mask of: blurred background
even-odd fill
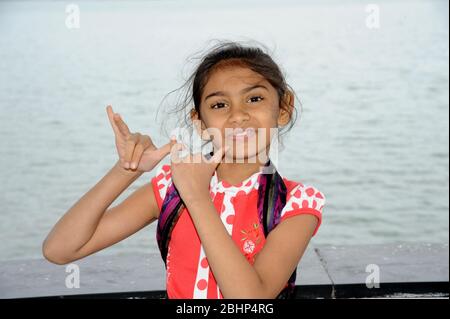
[[[212,39],[244,41],[255,40],[268,47],[302,102],[302,112],[295,127],[284,138],[285,149],[279,154],[279,171],[285,177],[318,187],[327,197],[321,228],[312,243],[341,245],[411,242],[448,243],[449,181],[449,5],[447,0],[375,1],[353,0],[163,1],[154,1],[0,1],[0,260],[41,258],[41,243],[58,219],[86,192],[102,178],[117,160],[113,134],[104,108],[109,104],[126,119],[131,130],[150,135],[158,147],[169,139],[161,133],[161,119],[156,114],[165,95],[182,85],[193,69],[189,59],[193,54],[204,53]],[[131,237],[99,253],[119,255],[125,253],[157,251],[155,235],[156,222]],[[112,204],[117,204],[154,176],[154,171],[143,175]],[[79,10],[79,26],[69,16]]]

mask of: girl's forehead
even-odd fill
[[[219,68],[212,71],[205,87],[209,85],[217,84],[221,84],[232,82],[230,83],[237,82],[242,82],[250,80],[263,80],[264,78],[259,74],[248,68],[240,67],[227,67],[225,68]]]
[[[227,67],[225,68],[219,68],[211,72],[203,91],[203,96],[209,92],[218,91],[240,91],[242,88],[257,84],[264,85],[270,90],[272,87],[270,83],[261,75],[248,68],[242,67]]]

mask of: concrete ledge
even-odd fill
[[[363,297],[378,296],[403,293],[426,294],[448,292],[449,270],[449,251],[448,244],[399,244],[397,245],[366,245],[344,246],[320,246],[315,248],[316,253],[322,261],[323,266],[331,279],[333,287],[332,297]],[[379,269],[380,288],[366,288],[366,279],[374,267],[367,266],[374,265]]]
[[[398,295],[409,296],[429,296],[448,297],[449,265],[449,253],[448,244],[404,244],[400,245],[309,246],[297,270],[296,291],[296,298],[350,298],[394,296]],[[67,265],[60,266],[52,264],[43,259],[0,262],[0,298],[24,298],[47,297],[72,298],[165,298],[165,269],[159,254],[148,253],[117,256],[90,256],[75,262],[80,270],[80,288],[66,288],[66,277],[71,274],[66,271]],[[366,271],[369,264],[378,266],[380,283],[379,288],[368,288],[365,281],[370,272]]]

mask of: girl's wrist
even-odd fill
[[[132,178],[136,178],[143,174],[143,172],[142,171],[127,169],[123,168],[120,163],[120,160],[118,160],[115,164],[113,168],[116,172],[124,176]]]
[[[209,194],[209,191],[205,191],[203,192],[196,192],[196,193],[189,196],[183,196],[180,194],[186,206],[193,206],[210,201],[211,201],[211,198]]]

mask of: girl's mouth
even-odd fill
[[[227,135],[228,138],[232,138],[234,140],[243,141],[241,140],[246,140],[255,136],[256,134],[255,129],[253,128],[248,128],[244,130],[245,129],[239,128],[237,128],[233,130]]]

